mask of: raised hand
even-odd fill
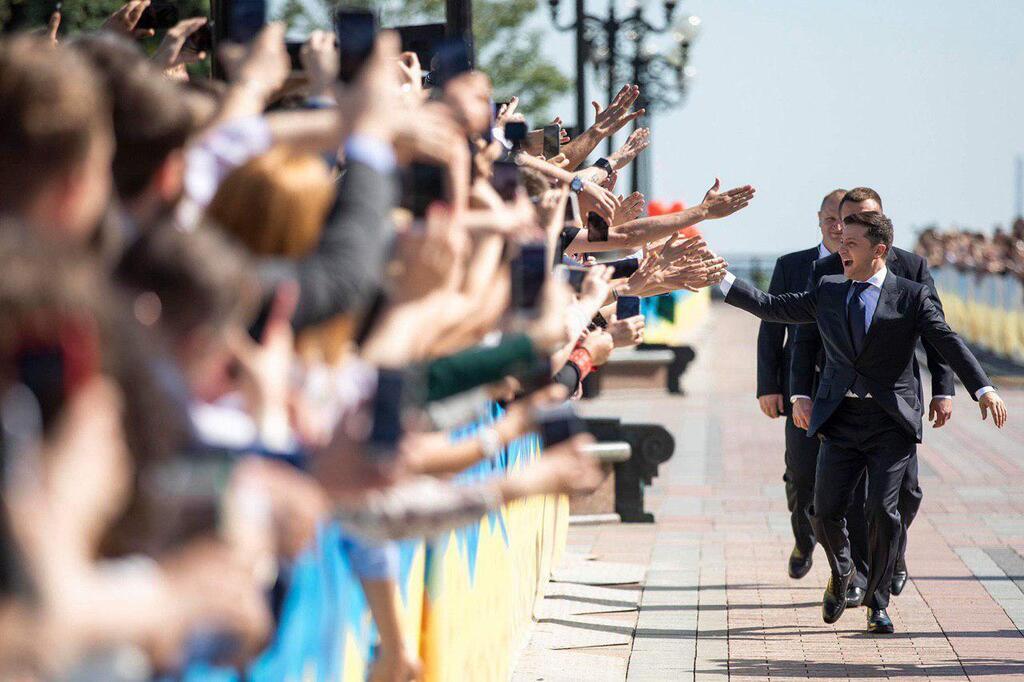
[[[168,29],[152,59],[163,70],[175,70],[175,76],[180,67],[203,60],[206,56],[205,52],[198,52],[188,45],[188,38],[208,22],[204,16],[179,21],[174,27]]]
[[[519,102],[519,98],[514,96],[508,102],[501,105],[497,113],[496,120],[496,126],[500,128],[504,127],[506,123],[516,121],[522,120],[522,116],[517,116],[516,112]]]
[[[620,170],[630,163],[643,151],[649,146],[651,138],[649,128],[639,128],[631,133],[624,144],[608,158],[609,161],[615,170]]]
[[[639,345],[643,341],[645,325],[645,319],[643,315],[639,315],[620,320],[614,314],[607,327],[607,331],[612,337],[615,348],[634,346]]]
[[[314,30],[300,50],[300,58],[303,69],[308,76],[310,83],[310,95],[320,97],[333,96],[332,88],[337,78],[339,67],[338,53],[333,32]]]
[[[702,203],[706,210],[708,219],[717,219],[726,217],[746,207],[754,196],[756,190],[750,185],[746,185],[723,192],[720,191],[720,180],[716,177],[713,184],[706,194]]]
[[[624,198],[619,196],[620,202],[613,217],[611,224],[616,225],[622,224],[636,219],[643,215],[646,208],[646,201],[644,195],[639,192],[635,192]]]
[[[129,37],[138,38],[152,37],[156,32],[152,29],[135,29],[143,13],[151,5],[150,0],[131,0],[123,5],[109,17],[105,21],[101,26],[101,30],[109,30]]]
[[[588,212],[592,211],[597,213],[603,217],[611,224],[618,204],[617,199],[613,193],[591,181],[584,181],[582,190],[579,196],[581,215],[586,216]]]
[[[991,391],[983,395],[979,400],[979,406],[983,420],[987,419],[988,412],[992,414],[994,424],[998,428],[1002,428],[1007,419],[1007,412],[1005,404],[999,395],[995,391]]]
[[[591,128],[604,137],[608,137],[614,134],[628,123],[641,116],[645,113],[645,108],[630,112],[631,108],[639,96],[639,86],[626,84],[619,92],[607,108],[603,109],[596,101],[591,102],[595,112],[595,122]]]

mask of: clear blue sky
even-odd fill
[[[1024,0],[989,0],[973,3],[944,0],[681,0],[677,13],[701,16],[703,30],[690,58],[698,73],[684,107],[655,115],[653,125],[653,199],[699,201],[714,175],[720,175],[725,186],[753,183],[759,192],[751,206],[729,219],[709,225],[706,234],[721,253],[777,253],[805,248],[816,242],[816,211],[822,195],[838,186],[870,185],[878,190],[895,225],[898,245],[912,245],[914,229],[933,222],[990,230],[995,223],[1006,224],[1014,210],[1013,159],[1024,150]],[[572,35],[552,32],[544,50],[570,76],[574,68]],[[575,117],[571,95],[553,107],[569,122]],[[661,20],[662,2],[647,0],[648,16]],[[588,10],[606,9],[608,0],[588,0]],[[547,1],[535,21],[547,26]],[[567,19],[574,3],[562,0],[562,17]],[[593,100],[604,88],[592,83],[587,94]]]

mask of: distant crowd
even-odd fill
[[[980,232],[952,228],[947,230],[941,230],[931,227],[921,232],[915,250],[917,254],[927,259],[930,267],[934,268],[945,265],[951,265],[959,269],[991,274],[1012,274],[1024,280],[1024,217],[1018,217],[1013,223],[1009,232],[998,226],[991,236]]]

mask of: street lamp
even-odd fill
[[[630,0],[626,16],[619,18],[614,0],[610,0],[607,17],[599,17],[585,13],[584,0],[576,0],[575,22],[563,25],[558,22],[559,0],[549,0],[552,23],[558,31],[576,31],[577,126],[582,130],[585,117],[585,64],[589,63],[596,73],[604,78],[609,103],[626,78],[640,87],[640,96],[635,106],[647,109],[648,115],[654,110],[672,107],[681,103],[686,94],[687,84],[696,71],[689,64],[689,49],[698,36],[701,26],[701,18],[691,15],[673,20],[678,0],[663,0],[664,23],[656,25],[645,19],[643,1]],[[632,189],[637,192],[641,184],[641,170],[647,163],[638,159],[632,173]],[[672,44],[660,50],[651,39],[657,35],[671,34]],[[633,130],[650,122],[634,120]],[[632,44],[631,55],[624,50],[622,43]],[[608,138],[608,153],[614,152],[613,141]]]

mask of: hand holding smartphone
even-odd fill
[[[588,241],[593,242],[607,242],[609,238],[609,226],[606,220],[601,216],[594,212],[589,212],[587,221],[588,237]]]
[[[559,155],[560,151],[560,138],[561,128],[557,123],[543,127],[543,154],[545,158],[549,160]]]
[[[635,316],[640,315],[640,298],[633,296],[620,296],[617,301],[616,312],[616,316],[618,320],[624,320]]]

